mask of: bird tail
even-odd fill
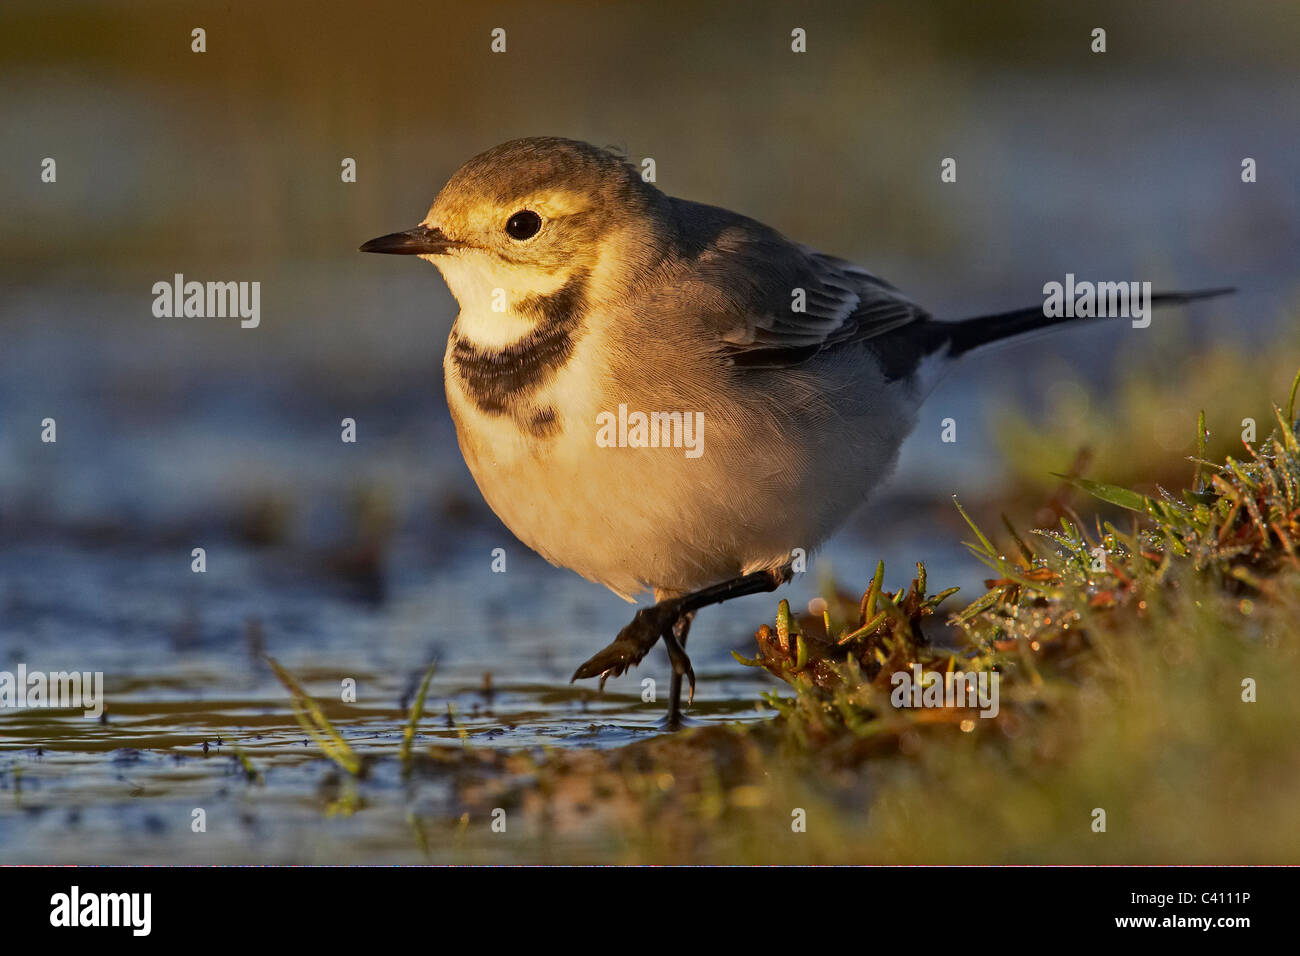
[[[1073,316],[1045,317],[1043,305],[952,322],[937,322],[942,339],[948,346],[947,356],[954,358],[981,347],[1024,334],[1041,330],[1063,323],[1077,321]],[[1184,292],[1158,293],[1151,295],[1151,308],[1180,304],[1225,295],[1236,291],[1231,286],[1212,289]]]

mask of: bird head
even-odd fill
[[[437,265],[463,310],[511,312],[517,303],[556,293],[576,275],[604,277],[604,281],[626,279],[646,269],[668,236],[664,196],[617,153],[577,141],[549,136],[512,140],[474,157],[457,170],[439,193],[424,220],[413,229],[370,240],[360,251],[419,256]]]

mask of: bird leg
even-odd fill
[[[690,686],[690,700],[693,700],[695,681],[692,667],[683,647],[695,610],[746,595],[773,591],[792,576],[791,566],[787,565],[782,568],[751,573],[683,595],[664,599],[651,606],[638,610],[632,621],[619,632],[614,641],[575,670],[571,681],[599,676],[601,690],[607,678],[620,676],[629,668],[638,664],[660,639],[664,640],[673,668],[669,715],[670,724],[680,717],[679,704],[681,677],[686,675]]]
[[[680,701],[682,678],[684,673],[690,676],[690,691],[688,699],[688,706],[692,703],[695,687],[693,670],[684,649],[695,613],[691,611],[678,618],[669,634],[664,637],[673,669],[670,686],[668,714],[666,720],[666,728],[675,729],[681,726],[681,716]]]

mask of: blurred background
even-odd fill
[[[957,372],[928,403],[896,476],[790,592],[805,602],[828,573],[860,588],[883,557],[894,588],[925,558],[936,586],[976,584],[985,574],[964,552],[951,494],[993,525],[999,509],[1030,525],[1054,480],[1086,446],[1091,476],[1117,482],[1190,477],[1196,411],[1204,408],[1216,440],[1234,443],[1245,406],[1263,422],[1296,368],[1300,195],[1300,5],[1274,2],[1003,3],[463,4],[6,2],[0,20],[0,667],[102,669],[132,732],[155,741],[239,722],[284,693],[251,659],[266,649],[306,676],[362,675],[362,696],[393,708],[431,656],[439,657],[439,694],[473,712],[483,671],[493,672],[499,696],[463,720],[487,742],[618,742],[654,726],[660,708],[639,704],[637,680],[668,673],[659,651],[599,703],[561,688],[574,668],[628,620],[631,609],[611,594],[529,554],[484,506],[459,456],[443,396],[440,362],[456,307],[433,267],[412,260],[358,255],[361,241],[417,223],[446,178],[467,158],[508,138],[549,133],[622,147],[634,161],[653,156],[664,192],[742,211],[807,244],[864,264],[946,319],[1036,304],[1051,279],[1147,279],[1159,290],[1237,285],[1235,298],[1158,314],[1152,328],[1086,327],[1006,348]],[[704,719],[749,714],[758,678],[729,661],[775,606],[767,595],[701,619],[693,647]],[[178,273],[195,280],[261,281],[261,327],[245,330],[233,319],[154,318],[152,285]],[[0,746],[23,747],[52,730],[6,718]],[[68,725],[68,751],[92,750],[83,724]],[[190,572],[191,548],[207,548],[207,574]],[[339,442],[342,418],[357,420],[358,443]],[[958,442],[939,442],[941,420],[958,420]],[[943,158],[957,159],[957,183],[939,182]],[[57,445],[39,441],[45,417],[57,420]],[[790,52],[792,28],[807,30],[807,53]],[[506,29],[507,53],[489,52],[494,27]],[[1241,182],[1242,158],[1257,160],[1258,182]],[[1107,53],[1089,51],[1096,26],[1107,29]],[[104,748],[123,747],[122,726],[104,730]],[[40,181],[43,158],[57,160],[57,183]],[[496,547],[507,552],[508,574],[489,571]],[[340,181],[342,159],[356,159],[357,182]],[[193,28],[206,30],[206,53],[190,52]]]

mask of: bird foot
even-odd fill
[[[638,611],[632,621],[619,632],[614,641],[583,664],[575,672],[571,681],[599,676],[601,690],[609,677],[617,677],[640,662],[659,640],[665,640],[674,673],[688,677],[692,700],[695,687],[695,679],[689,659],[673,633],[674,626],[683,613],[679,600],[666,600]]]

